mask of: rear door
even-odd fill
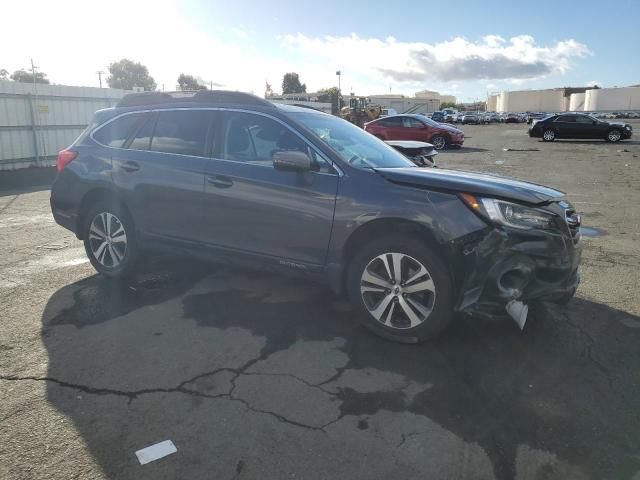
[[[337,171],[298,135],[278,120],[262,114],[232,111],[225,111],[223,126],[218,135],[213,159],[207,162],[206,186],[204,214],[210,243],[240,252],[255,253],[278,259],[287,259],[307,264],[324,265],[331,232],[339,177]],[[274,170],[272,156],[283,149],[306,152],[313,159],[314,171],[300,172]]]
[[[406,139],[403,137],[404,133],[402,119],[402,117],[396,116],[381,119],[380,121],[384,126],[384,135],[385,139],[390,140],[401,140]]]
[[[113,158],[113,180],[130,208],[137,227],[145,233],[180,239],[198,240],[203,238],[202,208],[204,199],[204,169],[210,149],[208,139],[214,113],[206,110],[175,109],[151,113],[146,120],[126,143],[123,148],[115,151]]]

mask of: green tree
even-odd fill
[[[13,81],[24,83],[34,83],[34,75],[26,70],[21,69],[16,71],[10,76]],[[46,78],[46,74],[42,72],[35,72],[35,83],[45,84],[49,84],[51,82]]]
[[[322,89],[318,91],[318,101],[325,103],[331,103],[332,107],[332,113],[337,114],[339,109],[338,104],[341,94],[340,90],[336,87]]]
[[[440,106],[441,109],[448,108],[455,108],[456,106],[457,105],[453,102],[442,102]]]
[[[0,79],[5,80],[7,80],[9,77],[9,72],[5,69],[0,69]]]
[[[283,75],[282,88],[282,94],[299,93],[306,93],[306,84],[301,84],[298,73],[290,72]]]
[[[143,87],[144,90],[151,91],[155,90],[156,84],[153,78],[149,74],[147,67],[139,63],[126,59],[121,60],[110,64],[109,69],[110,74],[107,80],[109,87],[130,90],[134,87]]]
[[[177,79],[178,83],[181,90],[205,90],[208,88],[200,83],[194,76],[181,73]]]

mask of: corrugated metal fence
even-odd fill
[[[57,152],[72,143],[88,124],[96,110],[113,106],[130,91],[104,88],[78,87],[22,83],[0,80],[0,170],[10,170],[34,166],[54,166]]]

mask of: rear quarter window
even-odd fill
[[[145,119],[149,115],[140,113],[142,114],[132,114],[121,116],[99,128],[93,133],[93,138],[101,144],[111,147],[122,147],[125,142]]]

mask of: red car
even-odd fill
[[[416,114],[407,114],[405,115],[398,115],[379,118],[364,125],[364,130],[383,140],[413,140],[431,143],[437,150],[441,150],[451,145],[456,146],[462,146],[464,142],[464,132],[452,125],[436,122],[425,116]]]

